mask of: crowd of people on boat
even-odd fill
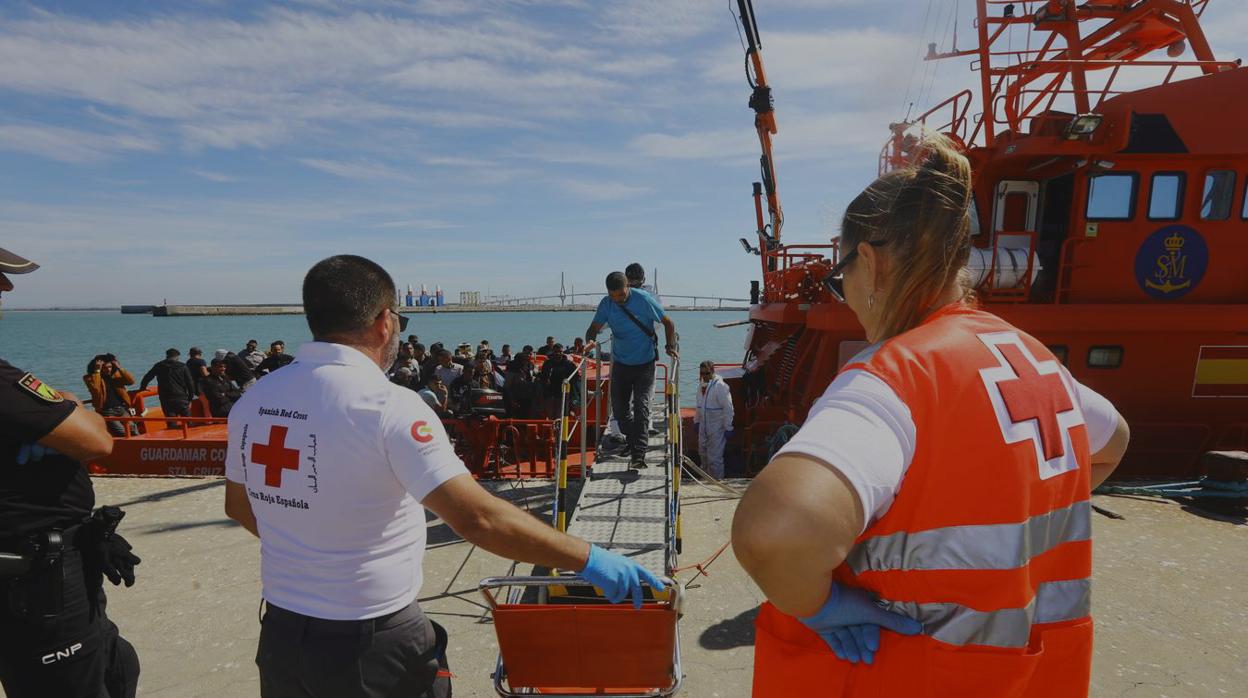
[[[488,339],[483,339],[475,345],[463,341],[453,351],[440,341],[426,347],[416,335],[409,335],[399,346],[398,357],[386,373],[392,382],[417,392],[441,418],[472,414],[471,396],[487,391],[501,395],[501,408],[505,416],[518,419],[557,418],[571,409],[579,398],[576,381],[572,381],[571,400],[562,400],[562,383],[577,372],[580,359],[586,354],[584,340],[578,337],[565,346],[550,335],[540,347],[525,345],[516,353],[510,344],[503,344],[496,353]]]
[[[96,355],[88,364],[83,379],[97,412],[106,417],[136,416],[129,388],[137,383],[140,392],[155,382],[162,411],[166,417],[190,417],[192,402],[203,399],[205,416],[225,418],[238,398],[259,379],[293,362],[294,357],[286,353],[284,340],[276,340],[270,343],[268,352],[259,351],[257,339],[250,339],[239,353],[219,348],[208,361],[199,347],[189,347],[187,360],[182,361],[180,350],[172,347],[166,350],[164,359],[156,363],[137,381],[133,373],[121,365],[117,355],[110,353]],[[137,430],[134,423],[112,420],[106,424],[113,436],[129,436]],[[177,426],[177,421],[170,421],[170,429]]]
[[[414,333],[399,345],[398,357],[386,373],[392,382],[417,392],[441,418],[469,414],[468,394],[477,389],[500,393],[504,416],[521,419],[557,418],[562,407],[565,414],[579,399],[578,385],[573,381],[569,400],[562,401],[562,383],[576,372],[580,358],[586,354],[584,339],[577,337],[566,345],[548,335],[541,346],[524,345],[517,353],[506,343],[496,353],[486,338],[475,346],[463,341],[452,350],[441,341],[426,347]],[[106,417],[137,416],[132,406],[132,385],[142,392],[155,383],[163,414],[167,417],[190,417],[192,402],[203,400],[205,417],[225,418],[241,395],[263,377],[295,361],[282,340],[272,341],[267,352],[258,349],[258,341],[250,338],[239,352],[218,349],[207,361],[201,348],[190,347],[185,362],[179,349],[172,348],[139,379],[111,353],[95,355],[89,363],[83,379],[98,413]],[[137,431],[134,423],[112,420],[107,427],[116,436],[129,436]],[[169,428],[178,427],[177,421],[169,421]]]

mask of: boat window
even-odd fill
[[[1180,172],[1163,172],[1154,174],[1151,180],[1149,209],[1148,216],[1149,220],[1178,220],[1182,214],[1182,205],[1185,186],[1185,174]]]
[[[1067,345],[1048,345],[1047,347],[1062,364],[1067,365],[1069,352]]]
[[[1248,175],[1246,175],[1245,180],[1245,186],[1244,197],[1241,214],[1241,218],[1248,220]]]
[[[1089,349],[1087,361],[1087,365],[1092,368],[1117,368],[1121,366],[1123,355],[1123,347],[1115,345],[1113,346],[1094,346]]]
[[[1225,170],[1214,170],[1208,172],[1205,177],[1204,193],[1202,197],[1201,220],[1227,220],[1230,216],[1232,206],[1236,175],[1235,171]]]
[[[1087,220],[1127,220],[1132,219],[1138,178],[1136,173],[1106,173],[1092,176],[1089,181],[1088,199],[1086,213]]]

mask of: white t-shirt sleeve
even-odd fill
[[[1085,421],[1089,441],[1090,453],[1095,454],[1104,448],[1112,437],[1117,427],[1118,415],[1116,408],[1103,396],[1084,385],[1075,381],[1077,399]]]
[[[408,492],[419,502],[437,487],[454,477],[469,473],[457,455],[439,418],[417,393],[396,385],[381,419],[381,436],[385,453],[391,468]]]
[[[227,480],[237,483],[246,484],[245,472],[240,443],[241,439],[242,422],[241,418],[227,420],[227,444],[225,462],[225,476]],[[240,416],[243,411],[239,410]]]
[[[915,428],[909,409],[886,383],[866,371],[854,369],[839,374],[811,410],[806,422],[794,436],[777,454],[796,453],[814,457],[841,472],[857,492],[864,511],[864,528],[883,516],[892,504],[914,455]]]

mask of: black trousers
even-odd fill
[[[17,617],[11,609],[9,595],[26,592],[0,579],[0,588],[5,588],[5,603],[0,609],[0,681],[8,698],[132,698],[136,695],[139,673],[138,657],[133,646],[119,635],[118,627],[105,615],[106,600],[100,573],[84,569],[80,553],[74,549],[64,552],[62,564],[63,610],[51,619]],[[31,583],[46,584],[47,579],[31,578]]]
[[[190,417],[190,402],[184,399],[170,398],[159,398],[163,414],[168,417]],[[169,429],[180,428],[181,423],[177,421],[171,421],[166,423]]]
[[[630,454],[634,459],[643,457],[647,449],[649,439],[650,411],[655,375],[655,362],[634,366],[615,362],[610,369],[612,409],[621,431],[626,436]]]
[[[256,660],[260,673],[262,698],[450,698],[451,686],[445,658],[445,633],[426,618],[417,602],[401,610],[379,618],[357,621],[336,621],[313,618],[268,604],[263,618]]]

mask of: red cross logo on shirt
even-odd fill
[[[285,441],[289,427],[273,425],[270,431],[269,443],[265,445],[253,443],[251,453],[251,461],[265,466],[265,486],[281,488],[282,471],[288,469],[298,471],[300,459],[300,450],[285,448]]]
[[[1060,424],[1057,417],[1058,413],[1067,412],[1074,408],[1069,394],[1058,373],[1040,374],[1021,348],[1014,344],[1001,344],[996,346],[1016,374],[1018,378],[998,382],[997,386],[1011,418],[1014,423],[1035,419],[1039,429],[1045,461],[1064,455]]]
[[[1017,332],[996,332],[977,335],[992,353],[994,364],[979,370],[1005,443],[1010,444],[1029,443],[1036,459],[1039,475],[1042,480],[1079,470],[1079,462],[1072,429],[1084,424],[1084,418],[1075,401],[1073,381],[1054,358],[1037,358]]]

